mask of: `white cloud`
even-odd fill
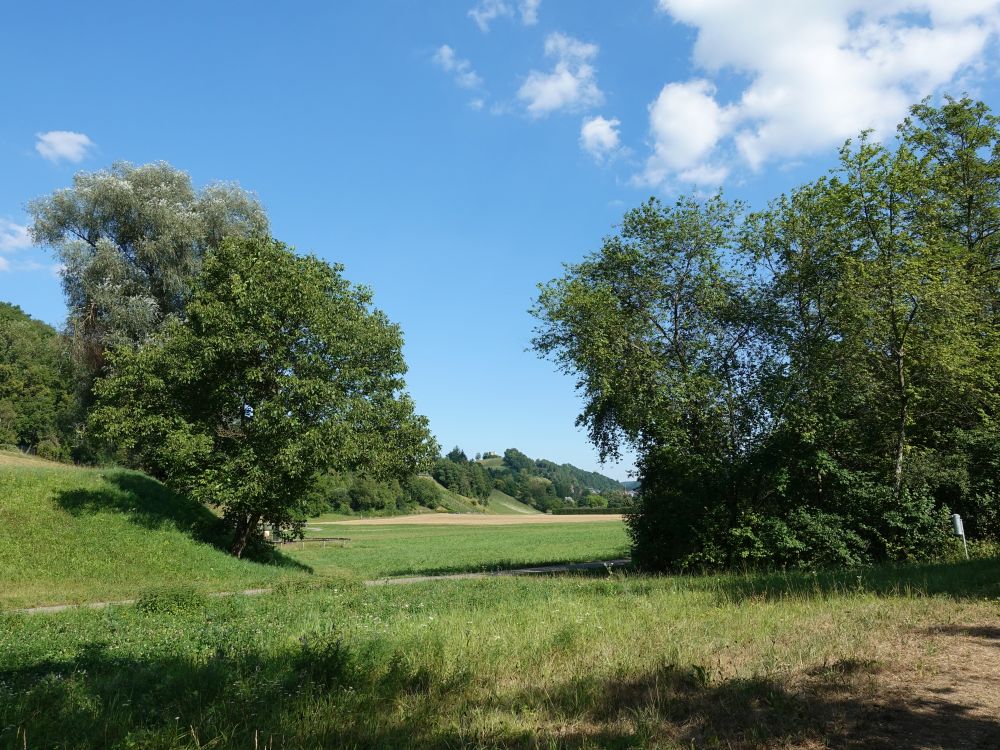
[[[0,218],[0,252],[6,252],[13,251],[30,247],[32,243],[27,226],[20,225],[11,221]]]
[[[523,25],[535,25],[538,21],[538,9],[542,0],[521,0],[519,3],[519,10]]]
[[[513,18],[515,14],[515,6],[507,0],[481,0],[468,13],[483,33],[488,32],[490,24],[498,18]],[[518,0],[516,7],[522,23],[527,26],[534,25],[538,22],[538,9],[542,0]]]
[[[731,167],[742,164],[755,169],[775,159],[786,160],[832,147],[868,127],[882,137],[890,135],[911,104],[947,86],[981,60],[1000,27],[1000,3],[995,0],[887,0],[875,4],[864,0],[767,0],[658,0],[660,8],[678,21],[698,29],[692,58],[706,77],[667,84],[649,108],[652,151],[640,180],[655,184],[671,177],[704,184],[719,181]],[[747,76],[748,83],[730,103],[720,103],[710,78],[727,70]]]
[[[469,60],[458,58],[453,48],[448,45],[443,45],[435,51],[433,58],[434,63],[453,76],[455,83],[461,87],[471,89],[479,87],[482,83],[482,79],[473,69]]]
[[[620,146],[620,135],[618,129],[620,122],[617,118],[607,119],[602,116],[598,116],[583,120],[580,135],[580,146],[599,162],[616,152]]]
[[[485,34],[489,29],[489,24],[498,17],[512,15],[512,7],[504,0],[481,0],[468,14]]]
[[[699,176],[703,179],[690,180],[700,183],[717,182],[725,177],[723,167],[710,168],[702,162],[711,154],[729,127],[733,112],[719,106],[715,99],[715,87],[707,80],[696,80],[685,83],[672,83],[664,86],[656,100],[649,107],[653,152],[647,160],[642,182],[649,185],[660,184],[673,174],[683,173],[691,177]]]
[[[584,42],[560,33],[552,33],[545,40],[545,55],[556,59],[553,71],[546,73],[532,70],[518,92],[518,97],[526,103],[526,108],[531,115],[538,117],[560,110],[576,111],[603,103],[604,97],[595,80],[595,71],[590,62],[599,53],[598,45]]]
[[[50,267],[49,266],[18,254],[19,251],[32,247],[33,243],[27,226],[21,225],[6,219],[0,218],[0,272],[31,271]]]
[[[56,164],[61,160],[77,163],[84,159],[94,144],[87,135],[70,131],[51,131],[36,134],[36,151],[44,158]]]

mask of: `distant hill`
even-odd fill
[[[614,501],[623,501],[620,496],[624,496],[622,484],[616,480],[596,472],[587,471],[568,463],[558,463],[548,459],[533,459],[517,449],[508,448],[502,457],[489,453],[473,462],[487,471],[493,487],[523,503],[543,511],[567,505],[586,507],[592,503],[602,507]],[[463,459],[464,453],[457,447],[448,455]]]

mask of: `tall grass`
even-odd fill
[[[289,583],[267,597],[208,600],[181,592],[148,594],[140,606],[32,617],[6,615],[0,621],[0,746],[50,747],[237,748],[262,747],[818,747],[846,742],[852,723],[876,707],[873,686],[911,659],[930,659],[941,644],[931,635],[967,623],[990,622],[1000,614],[993,583],[1000,575],[997,560],[941,567],[869,571],[858,586],[845,579],[735,576],[649,578],[626,576],[436,582],[409,587],[369,588],[347,582]],[[896,721],[981,735],[981,719],[946,707],[893,705]]]

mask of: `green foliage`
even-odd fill
[[[468,461],[461,449],[456,448],[448,454],[448,457],[440,458],[435,462],[432,471],[432,475],[435,480],[448,489],[458,494],[484,501],[488,498],[493,488],[487,471],[480,463]]]
[[[463,450],[456,445],[452,450],[447,453],[445,457],[449,460],[458,463],[468,463],[469,459]]]
[[[73,428],[79,416],[79,407],[74,391],[73,372],[66,348],[55,330],[42,322],[33,319],[16,306],[0,302],[0,444],[17,445],[23,449],[36,450],[43,457],[55,460],[67,459],[73,439]]]
[[[219,246],[225,237],[263,235],[267,230],[267,218],[257,198],[234,184],[216,183],[196,191],[188,174],[163,162],[137,166],[120,161],[107,170],[76,173],[72,186],[30,202],[27,208],[33,219],[31,234],[36,242],[53,248],[64,269],[62,276],[69,312],[67,326],[79,362],[93,375],[102,371],[105,351],[112,346],[143,343],[169,316],[181,314],[206,252]]]
[[[412,401],[403,391],[402,333],[380,312],[371,309],[371,293],[344,280],[339,270],[313,257],[299,257],[275,240],[255,238],[228,240],[205,258],[182,318],[171,318],[142,348],[120,346],[109,355],[109,375],[94,386],[99,405],[91,413],[92,424],[146,468],[199,501],[220,508],[233,531],[232,553],[239,555],[265,523],[293,535],[303,522],[303,503],[320,474],[329,471],[358,471],[380,479],[411,476],[437,451],[423,418],[414,415]]]
[[[518,449],[506,449],[501,466],[496,465],[489,457],[483,460],[482,465],[486,467],[493,487],[498,490],[538,509],[544,511],[563,506],[565,497],[578,501],[597,491],[612,493],[621,489],[620,484],[614,480],[595,472],[588,472],[569,464],[560,464],[544,459],[533,460]]]
[[[946,515],[953,508],[966,512],[984,538],[997,539],[995,475],[1000,394],[1000,122],[981,103],[948,100],[943,107],[915,106],[894,149],[873,142],[867,134],[842,148],[840,168],[751,215],[717,197],[703,202],[683,198],[670,208],[654,200],[627,214],[618,233],[605,239],[602,249],[539,290],[535,349],[577,379],[586,405],[579,419],[603,456],[617,456],[623,443],[638,452],[642,480],[640,505],[629,519],[637,562],[652,569],[746,565],[833,566],[934,557],[951,549]]]

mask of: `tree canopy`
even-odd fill
[[[15,445],[24,449],[39,451],[47,458],[62,458],[67,457],[72,429],[78,408],[74,390],[72,362],[55,329],[40,321],[33,319],[16,306],[0,302],[0,443]]]
[[[205,256],[182,316],[170,316],[142,347],[119,345],[108,354],[108,374],[96,383],[97,405],[90,416],[93,424],[146,469],[203,502],[219,507],[233,530],[232,552],[239,556],[265,523],[292,532],[302,523],[301,507],[321,473],[360,470],[372,478],[407,478],[426,466],[437,451],[425,418],[417,416],[404,390],[401,332],[380,312],[371,308],[371,293],[344,280],[340,268],[311,257],[300,257],[279,242],[259,237],[228,239]]]
[[[107,170],[76,173],[72,186],[31,201],[26,208],[34,220],[30,232],[35,243],[52,247],[62,265],[62,278],[69,311],[66,329],[77,347],[77,358],[95,374],[100,371],[105,350],[112,345],[141,343],[172,314],[180,314],[206,251],[219,246],[225,237],[266,234],[268,223],[265,213],[257,198],[234,184],[216,183],[196,191],[188,174],[162,161],[138,166],[120,161]]]
[[[717,197],[704,201],[684,197],[671,207],[654,199],[627,214],[618,233],[606,238],[600,250],[539,289],[535,350],[577,378],[586,405],[579,419],[604,457],[616,455],[623,444],[637,450],[642,477],[641,504],[629,521],[638,563],[656,569],[743,564],[834,565],[925,557],[940,553],[949,543],[945,514],[956,509],[968,517],[967,529],[983,538],[1000,538],[996,482],[998,394],[1000,371],[1000,238],[1000,128],[986,106],[965,99],[915,106],[892,147],[875,142],[866,133],[842,149],[838,169],[753,213]]]

